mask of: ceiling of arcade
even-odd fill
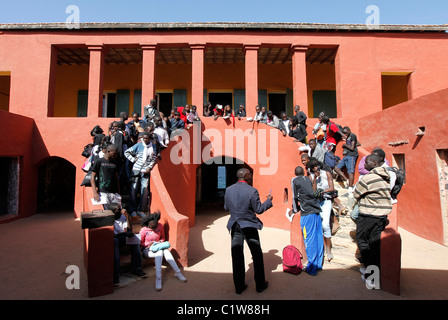
[[[219,46],[211,46],[206,48],[205,53],[205,63],[220,64],[229,64],[244,63],[244,50],[242,46],[229,46],[225,47]],[[143,53],[141,48],[117,47],[108,47],[105,59],[105,64],[138,64],[142,62]],[[156,60],[156,64],[182,64],[191,63],[192,59],[192,50],[188,47],[162,47],[157,49]],[[292,62],[292,52],[290,47],[260,47],[258,53],[258,62],[261,64],[287,64]],[[89,49],[85,48],[57,48],[58,52],[57,61],[58,64],[78,65],[89,64]],[[306,59],[308,64],[333,64],[336,56],[337,48],[316,48],[310,47],[306,52]]]

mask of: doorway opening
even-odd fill
[[[116,104],[117,96],[116,92],[104,92],[103,95],[103,107],[102,116],[105,117],[111,118],[116,117]]]
[[[209,161],[214,161],[210,164],[204,163],[198,167],[197,172],[196,207],[199,208],[205,206],[223,206],[224,202],[225,189],[229,186],[237,182],[237,171],[241,168],[248,168],[252,174],[254,170],[248,165],[234,158],[228,157],[217,157]]]
[[[19,164],[19,157],[0,157],[0,217],[6,215],[14,215],[18,214],[19,185],[19,175],[20,171]]]
[[[444,244],[448,246],[448,149],[444,149],[440,150],[436,150],[437,167],[439,182],[439,187],[441,206],[441,211],[443,224],[443,228]]]
[[[282,93],[278,92],[280,93],[268,93],[268,109],[272,111],[275,116],[280,117],[280,113],[286,110],[286,93]]]
[[[156,98],[158,110],[164,114],[167,118],[169,116],[173,107],[173,93],[169,92],[158,92],[160,93],[156,93]]]
[[[75,166],[66,160],[58,157],[52,157],[39,166],[38,171],[37,209],[37,212],[51,212],[74,211],[75,182],[75,176],[76,170]]]
[[[227,105],[229,105],[233,108],[233,96],[232,92],[209,92],[208,97],[209,95],[208,100],[211,104],[213,108],[218,104],[222,105],[223,107]]]

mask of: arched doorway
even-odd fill
[[[75,166],[65,159],[58,157],[50,157],[39,166],[38,171],[37,209],[37,212],[51,212],[74,211],[75,179],[76,170]]]
[[[237,171],[241,168],[246,168],[253,172],[253,169],[248,165],[234,158],[222,156],[224,157],[216,157],[198,167],[196,177],[197,175],[196,192],[196,213],[198,213],[202,207],[220,206],[222,207],[224,203],[224,199],[225,189],[229,186],[237,182],[237,176],[236,178]]]

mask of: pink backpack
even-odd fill
[[[301,253],[295,246],[291,245],[288,245],[283,249],[282,254],[282,259],[283,271],[289,273],[291,273],[297,275],[301,273],[303,267],[302,263],[302,259],[303,257]]]

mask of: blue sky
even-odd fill
[[[0,23],[27,23],[50,22],[65,22],[69,14],[65,12],[68,5],[75,5],[79,8],[80,16],[80,22],[270,22],[347,23],[364,24],[369,15],[365,9],[370,5],[375,5],[379,10],[380,24],[443,24],[448,23],[448,0],[442,0],[296,0],[184,0],[126,0],[122,1],[110,0],[17,0],[11,1],[1,0]]]

